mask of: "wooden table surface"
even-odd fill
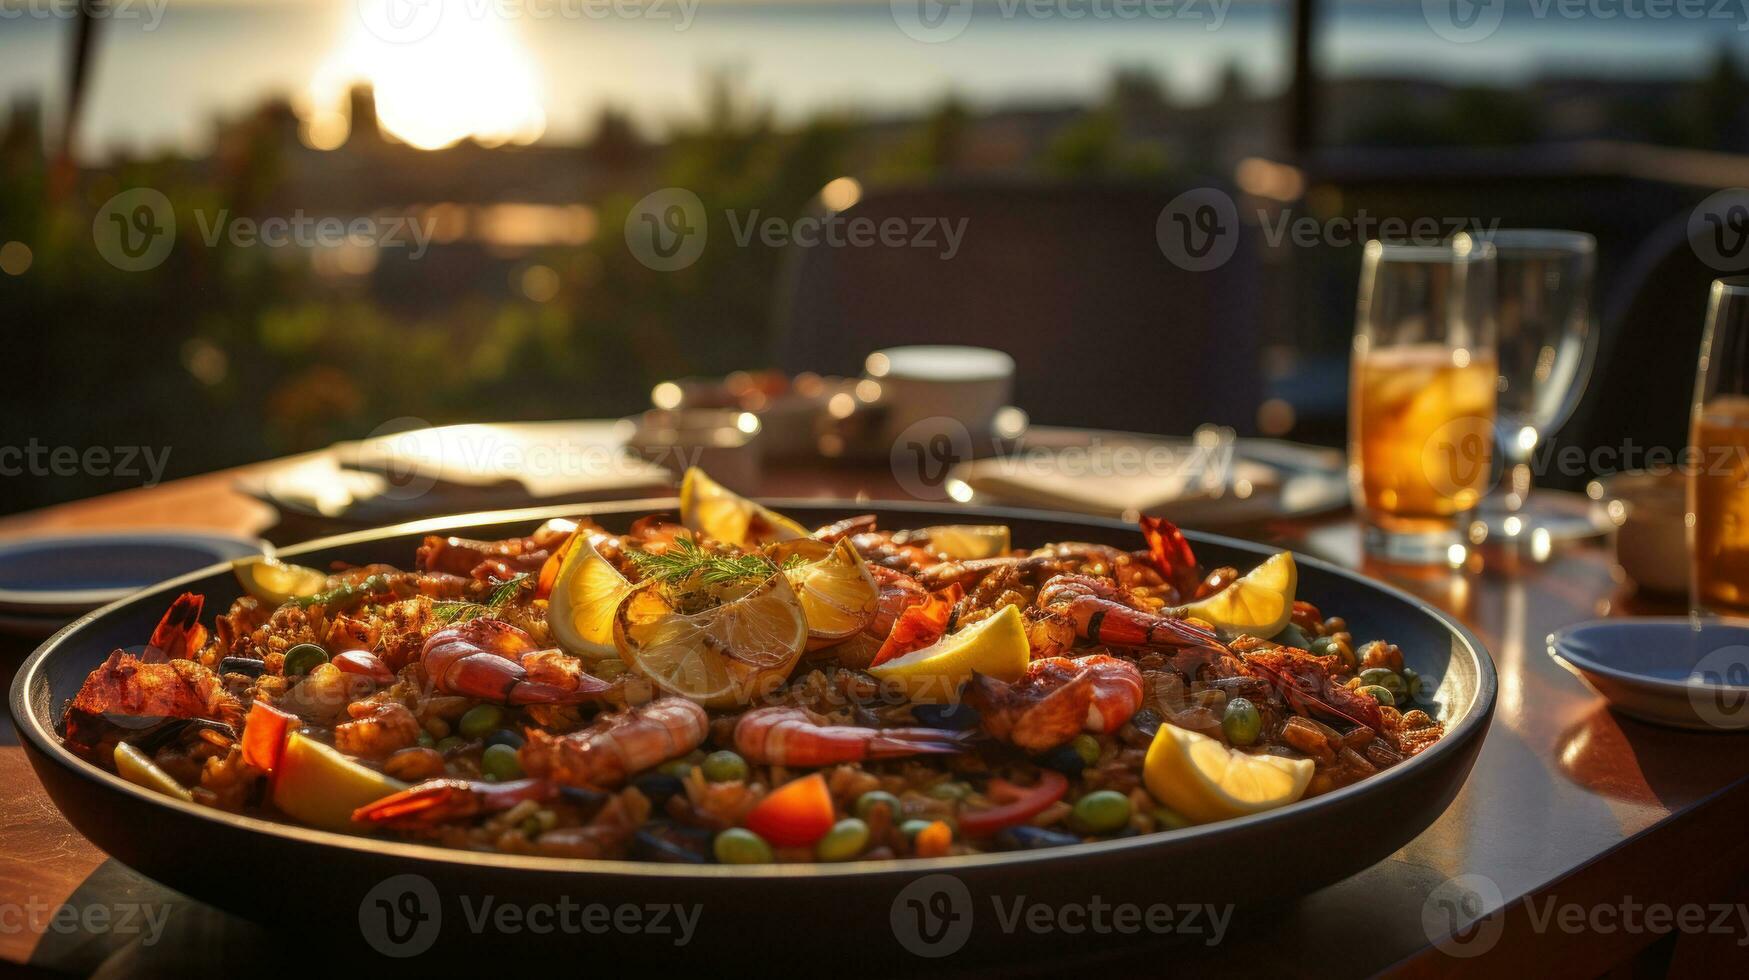
[[[1650,726],[1619,716],[1545,655],[1544,637],[1555,628],[1592,617],[1640,613],[1602,546],[1568,548],[1541,565],[1496,554],[1462,571],[1407,572],[1362,561],[1354,522],[1341,517],[1263,526],[1250,535],[1361,568],[1451,611],[1479,634],[1499,667],[1498,710],[1474,772],[1446,815],[1385,862],[1286,907],[1240,911],[1225,941],[1216,947],[1176,944],[1167,952],[1139,950],[1119,955],[1118,969],[1157,972],[1165,965],[1313,975],[1394,972],[1416,975],[1479,974],[1501,968],[1567,975],[1675,970],[1722,965],[1742,976],[1749,946],[1749,834],[1749,736],[1687,733]],[[39,785],[7,725],[0,757],[0,960],[58,971],[212,969],[223,952],[260,952],[273,937],[225,913],[172,894],[105,857],[62,819]],[[218,528],[286,542],[272,510],[231,488],[239,471],[228,471],[0,519],[0,536],[48,529],[170,525]],[[29,923],[16,908],[54,908],[117,894],[169,904],[171,940],[147,945],[139,935],[91,935]],[[817,468],[771,471],[763,488],[770,496],[900,496],[888,472]],[[1455,940],[1429,935],[1425,913],[1462,888],[1481,895],[1496,887],[1505,906]],[[0,646],[6,679],[35,642],[6,638]],[[1306,847],[1340,846],[1340,842],[1308,841]],[[1267,876],[1268,867],[1234,871]]]

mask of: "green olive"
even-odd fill
[[[741,755],[731,750],[720,750],[712,753],[705,758],[700,767],[706,779],[712,782],[729,782],[745,780],[750,772],[749,765]]]
[[[897,820],[900,814],[900,800],[892,794],[881,790],[875,790],[861,794],[854,803],[854,811],[857,817],[867,820],[877,807],[886,807],[891,820]]]
[[[1098,834],[1113,833],[1127,825],[1131,816],[1131,802],[1125,794],[1111,790],[1098,790],[1082,797],[1074,804],[1071,815],[1071,824],[1085,833]]]
[[[1368,685],[1376,685],[1382,687],[1391,692],[1393,699],[1407,696],[1407,689],[1403,678],[1395,672],[1388,669],[1375,667],[1364,670],[1360,673],[1359,678],[1363,686]]]
[[[1176,811],[1164,806],[1156,806],[1150,810],[1150,814],[1153,818],[1158,830],[1176,830],[1191,826],[1191,822],[1181,814]]]
[[[503,727],[505,713],[501,707],[491,704],[481,704],[468,709],[461,717],[457,726],[461,735],[468,738],[481,738]]]
[[[746,864],[769,863],[773,861],[773,853],[768,843],[755,832],[742,827],[732,827],[719,832],[713,841],[713,850],[718,861],[727,864]]]
[[[1253,702],[1245,698],[1240,697],[1229,700],[1223,713],[1221,724],[1222,732],[1229,744],[1242,747],[1255,744],[1261,734],[1262,722],[1261,714]]]
[[[1401,673],[1405,686],[1405,702],[1419,700],[1424,690],[1423,681],[1418,672],[1405,666]]]
[[[936,799],[957,801],[965,798],[970,792],[970,787],[963,783],[947,781],[932,786],[926,791],[928,796]]]
[[[321,664],[328,662],[329,658],[324,648],[313,643],[301,643],[292,647],[285,653],[282,668],[283,676],[296,676],[308,674]]]
[[[1078,735],[1070,742],[1070,746],[1081,760],[1084,766],[1090,767],[1098,764],[1101,754],[1101,746],[1098,739],[1090,734],[1083,733]]]
[[[505,744],[496,744],[487,747],[482,754],[481,769],[484,774],[499,780],[510,780],[520,778],[523,772],[518,756],[517,750]]]
[[[853,859],[862,853],[869,840],[870,828],[863,820],[853,817],[838,821],[816,845],[816,854],[821,861],[843,861]]]
[[[902,834],[908,839],[912,839],[919,833],[931,825],[932,821],[924,819],[910,819],[901,823],[899,827]]]
[[[1357,693],[1371,697],[1380,704],[1386,706],[1396,706],[1396,699],[1390,690],[1380,685],[1363,685],[1357,689]]]

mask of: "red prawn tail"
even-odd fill
[[[882,759],[924,754],[952,754],[965,751],[971,734],[965,732],[917,728],[901,728],[881,731],[868,744],[866,759]]]
[[[151,634],[147,649],[139,656],[142,663],[162,662],[173,659],[192,659],[192,655],[205,645],[208,631],[199,621],[204,604],[204,595],[185,591],[172,603]]]
[[[476,809],[470,784],[463,779],[436,779],[419,784],[356,809],[352,816],[353,821],[387,825],[409,826],[439,821],[448,818],[468,815]]]
[[[1199,577],[1198,562],[1188,541],[1182,532],[1174,523],[1162,517],[1142,516],[1139,521],[1141,531],[1149,546],[1149,554],[1157,569],[1179,592],[1181,601],[1189,601],[1194,596]]]

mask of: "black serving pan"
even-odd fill
[[[1177,831],[1047,850],[906,861],[755,867],[566,860],[468,852],[331,833],[182,803],[137,787],[72,755],[56,739],[55,721],[86,675],[113,649],[142,643],[175,594],[194,589],[221,610],[240,592],[227,566],[218,566],[162,584],[85,616],[48,639],[21,667],[11,690],[11,713],[29,757],[50,795],[78,830],[114,857],[175,890],[279,928],[295,922],[300,944],[335,943],[383,966],[396,964],[421,971],[486,957],[508,972],[525,956],[562,956],[569,964],[666,964],[690,960],[726,973],[813,962],[839,972],[998,962],[1038,964],[1056,954],[1170,932],[1196,934],[1185,908],[1245,909],[1306,894],[1380,861],[1427,828],[1448,807],[1474,763],[1495,706],[1495,668],[1476,637],[1446,615],[1416,598],[1324,562],[1299,556],[1299,595],[1348,620],[1357,638],[1389,637],[1424,678],[1448,733],[1414,759],[1347,788],[1252,817]],[[281,553],[303,564],[387,562],[407,566],[422,535],[439,532],[491,539],[522,534],[546,518],[587,514],[616,531],[641,514],[674,508],[672,499],[525,510],[430,520],[314,541]],[[777,508],[810,526],[873,510],[891,527],[983,521],[1009,524],[1019,546],[1078,539],[1138,548],[1137,531],[1114,521],[1018,511],[774,501]],[[1203,565],[1250,567],[1271,552],[1261,545],[1191,533]],[[1139,919],[1105,914],[1106,930],[1069,931],[1119,907],[1134,907]],[[675,905],[693,922],[682,946]]]

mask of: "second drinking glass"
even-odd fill
[[[1354,503],[1362,518],[1366,551],[1389,561],[1423,564],[1462,560],[1469,541],[1471,514],[1491,482],[1493,428],[1496,407],[1498,371],[1495,344],[1495,265],[1493,246],[1461,235],[1442,245],[1367,243],[1360,284],[1350,383],[1349,476]]]

